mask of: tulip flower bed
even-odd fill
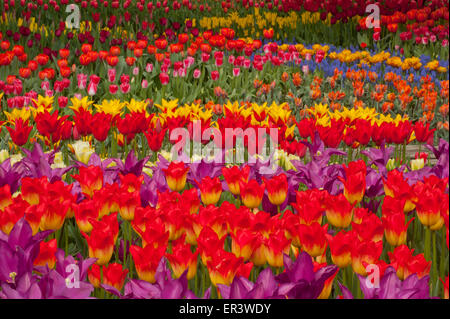
[[[15,0],[2,2],[0,30],[0,287],[0,298],[21,298],[264,299],[268,298],[311,299],[419,299],[448,298],[449,250],[448,1],[399,1],[380,4],[380,28],[366,29],[365,1],[120,1],[73,1],[81,7],[81,29],[69,28],[65,23],[67,1]]]

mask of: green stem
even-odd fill
[[[128,231],[129,247],[131,247],[132,243],[132,229],[131,222],[129,221],[127,221],[128,227]],[[129,271],[132,276],[132,269],[133,263],[131,254],[129,254]]]
[[[431,257],[431,231],[427,226],[425,229],[425,242],[424,251],[425,259],[428,261],[430,261]]]
[[[440,258],[440,278],[444,278],[445,276],[445,256],[441,255]],[[440,246],[442,252],[446,250],[446,235],[445,233],[446,229],[444,226],[442,229],[441,235],[442,233],[441,239],[442,237],[441,248]],[[447,264],[448,266],[448,263]]]
[[[68,255],[69,238],[68,240],[68,231],[67,229],[64,233],[65,246],[65,250]]]
[[[100,282],[102,285],[103,281],[103,266],[100,266]],[[105,290],[103,288],[100,288],[102,291],[101,295],[103,296],[101,296],[104,300],[105,298]]]
[[[437,256],[436,237],[436,231],[433,231],[432,235],[433,245],[433,257],[432,262],[433,272],[432,281],[433,279],[432,286],[433,284],[435,285],[433,288],[436,295],[437,293],[438,281]]]
[[[112,128],[113,134],[112,136],[111,134],[111,156],[112,158],[116,158],[117,156],[117,147],[118,149],[117,140],[114,136],[115,128]],[[118,137],[117,135],[116,137]]]

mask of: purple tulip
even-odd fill
[[[21,162],[15,163],[12,167],[10,163],[10,157],[0,164],[0,187],[1,187],[7,184],[10,186],[11,193],[15,193],[18,189],[20,184],[20,181],[24,174],[24,168],[21,164]]]
[[[57,150],[52,151],[46,154],[39,143],[35,143],[34,149],[30,151],[24,148],[21,150],[26,154],[25,158],[20,162],[24,169],[23,177],[40,178],[44,176],[48,177],[50,183],[61,180],[62,176],[70,170],[73,166],[62,168],[50,168],[54,161],[54,157]]]
[[[250,281],[244,277],[240,276],[235,277],[231,285],[227,286],[222,284],[218,284],[218,288],[223,299],[260,299],[281,298],[285,297],[277,295],[278,288],[278,284],[276,281],[271,269],[266,267],[259,275],[255,283]]]
[[[116,288],[106,285],[102,285],[103,288],[109,292],[123,299],[197,299],[194,293],[188,289],[188,282],[186,277],[187,273],[187,269],[178,279],[173,279],[169,268],[168,268],[166,259],[162,258],[157,268],[155,275],[156,282],[152,284],[142,280],[130,280],[125,286],[123,296]],[[204,298],[209,298],[209,289],[205,294]]]
[[[324,287],[325,281],[335,274],[338,268],[334,265],[326,266],[315,272],[312,259],[306,252],[302,252],[293,263],[289,256],[284,255],[285,272],[277,276],[276,279],[280,285],[278,289],[278,294],[286,296],[290,299],[316,299],[321,293]]]
[[[430,299],[429,276],[427,275],[420,279],[418,278],[417,274],[412,274],[403,281],[398,278],[396,271],[392,266],[389,266],[381,279],[378,287],[370,287],[366,285],[366,277],[359,275],[360,285],[362,291],[365,299]],[[339,286],[343,294],[344,299],[353,299],[353,295],[351,293],[346,287],[339,283]]]

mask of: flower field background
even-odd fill
[[[0,19],[0,298],[117,298],[330,299],[449,299],[449,69],[449,0],[377,1],[378,18],[365,10],[374,2],[365,0],[159,1],[2,0]],[[176,134],[181,129],[187,134],[182,137]]]

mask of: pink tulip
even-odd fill
[[[214,59],[223,59],[223,58],[224,55],[222,51],[215,51],[214,54]]]
[[[233,64],[235,59],[236,58],[232,55],[231,54],[228,58],[228,62],[229,64]]]
[[[54,85],[54,89],[56,93],[58,93],[62,92],[64,88],[64,83],[63,85],[62,81],[55,81]]]
[[[169,82],[169,75],[167,73],[163,72],[161,73],[160,73],[159,77],[162,85],[167,85]]]
[[[138,75],[139,73],[139,67],[134,67],[133,70],[133,75]]]
[[[45,95],[48,97],[52,97],[53,95],[53,90],[46,90]]]
[[[129,75],[123,74],[122,74],[120,78],[120,82],[123,83],[129,83],[130,79]]]
[[[233,76],[237,77],[238,76],[240,75],[240,68],[233,68]]]
[[[378,41],[380,40],[381,32],[374,32],[373,35],[373,39],[374,41]]]
[[[213,81],[214,79],[214,81],[219,79],[219,72],[215,70],[216,71],[211,71],[211,77]]]
[[[186,72],[187,73],[185,68],[180,68],[178,71],[178,75],[183,78],[184,77],[186,76]]]
[[[249,69],[251,65],[251,60],[249,59],[245,59],[243,63],[243,66],[247,69]]]
[[[205,63],[209,60],[210,56],[210,54],[206,53],[203,52],[201,55],[201,59],[203,63]]]
[[[98,85],[100,81],[100,77],[94,74],[92,74],[89,79],[90,79],[90,82],[92,82],[96,85]]]
[[[183,60],[183,64],[185,68],[189,68],[190,67],[194,64],[195,60],[193,57],[189,56],[187,58]]]
[[[94,82],[90,82],[88,86],[88,95],[92,96],[96,94],[97,90],[97,86]]]
[[[215,58],[215,63],[216,67],[219,67],[223,65],[223,58],[217,58],[216,60]]]
[[[61,108],[65,108],[68,103],[68,97],[63,96],[59,96],[58,99],[58,106]]]
[[[434,35],[431,35],[429,39],[431,40],[429,41],[433,43],[436,42],[437,38],[436,35],[432,34]]]
[[[146,72],[151,73],[153,70],[153,64],[151,63],[147,63],[146,68]]]
[[[195,69],[193,73],[193,77],[196,79],[198,79],[200,77],[201,73],[202,72],[198,69]]]
[[[45,90],[49,90],[50,86],[50,85],[49,81],[42,81],[41,84],[41,89],[45,91]]]
[[[121,92],[124,94],[129,93],[130,89],[130,84],[127,82],[123,82],[125,83],[121,83],[120,88]]]
[[[169,68],[169,65],[164,64],[162,65],[161,66],[161,73],[167,73]]]
[[[116,84],[112,84],[109,86],[109,90],[110,94],[115,94],[118,90],[118,86]]]
[[[78,84],[78,88],[82,90],[86,88],[87,82],[87,75],[86,75],[82,73],[81,73],[77,75]]]
[[[421,44],[422,43],[424,45],[428,44],[428,42],[429,38],[425,36],[423,37],[422,38]]]
[[[307,65],[303,65],[302,68],[302,70],[304,74],[308,74],[309,72],[309,66]]]
[[[443,39],[441,44],[443,48],[444,47],[447,47],[449,43],[448,39]]]
[[[108,81],[110,82],[114,82],[116,77],[116,69],[112,68],[110,69],[108,69]]]

